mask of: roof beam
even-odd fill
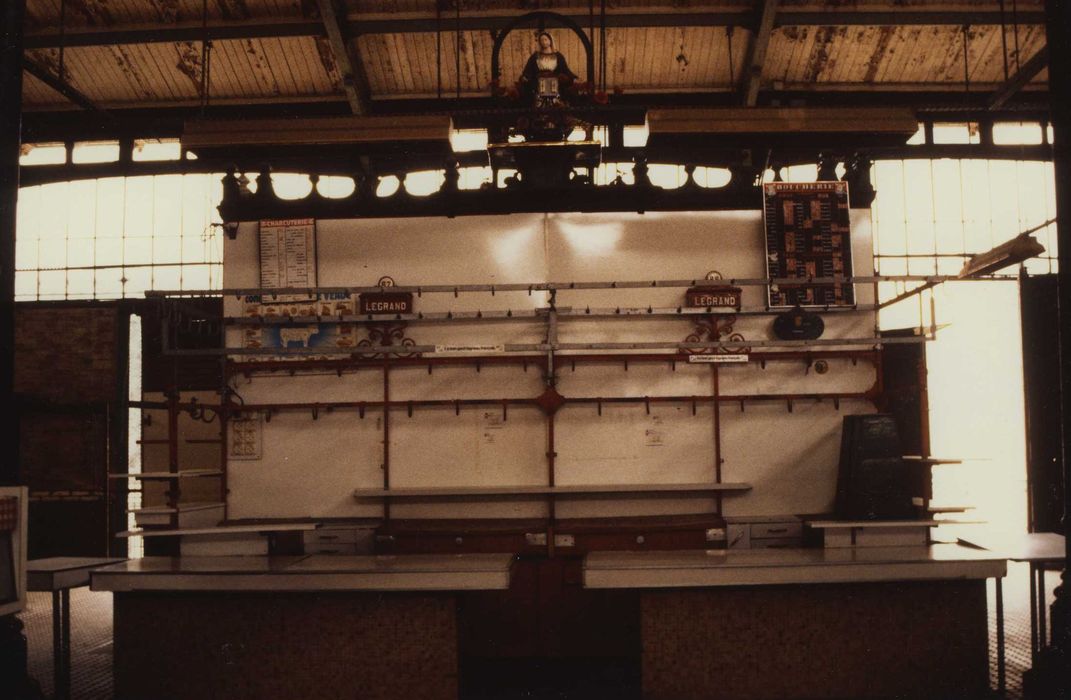
[[[106,27],[69,27],[62,36],[58,31],[36,32],[26,35],[25,46],[26,50],[43,48],[106,46],[136,44],[190,42],[207,39],[211,41],[310,36],[323,36],[324,28],[321,22],[304,18],[280,18],[269,21],[246,20],[221,22],[213,21],[206,26],[199,22],[184,22],[167,25],[156,24],[137,24]]]
[[[77,106],[85,110],[102,114],[107,114],[101,109],[88,97],[65,81],[60,78],[28,56],[24,56],[23,63],[24,71],[36,78]]]
[[[342,73],[342,86],[353,114],[358,115],[367,114],[370,90],[360,57],[356,51],[345,15],[345,10],[333,0],[316,0],[329,43],[336,62]]]
[[[746,69],[744,75],[746,79],[743,89],[743,100],[745,105],[751,107],[756,105],[767,51],[772,34],[779,4],[779,0],[763,0],[762,12],[758,28],[749,44],[745,60]]]
[[[1024,64],[1019,69],[1016,74],[1008,78],[990,97],[986,107],[990,110],[995,110],[1000,108],[1009,100],[1035,78],[1049,64],[1049,50],[1047,44]]]
[[[25,49],[102,46],[211,40],[232,40],[281,37],[324,36],[324,27],[320,22],[300,17],[267,20],[213,21],[205,27],[199,22],[178,23],[170,25],[141,24],[106,27],[69,27],[62,37],[56,29],[26,34]],[[773,26],[867,26],[944,25],[1001,26],[999,12],[968,12],[913,10],[879,12],[849,11],[804,12],[784,8],[778,14]],[[645,13],[609,13],[606,18],[608,28],[730,26],[752,28],[758,26],[758,17],[751,11],[731,12]],[[364,34],[436,32],[436,22],[434,14],[425,16],[348,18],[338,24],[349,38]],[[462,31],[498,31],[513,19],[514,15],[461,17]],[[1044,25],[1044,14],[1039,11],[1025,11],[1018,14],[1020,25]],[[586,22],[587,13],[573,15]]]

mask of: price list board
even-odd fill
[[[259,237],[260,288],[309,287],[316,286],[316,266],[315,223],[314,219],[293,219],[289,220],[266,220],[260,222]]]
[[[848,188],[846,182],[778,183],[763,184],[768,278],[798,278],[802,282],[773,284],[768,287],[768,305],[772,307],[813,306],[850,306],[855,304],[853,286],[849,283],[810,283],[809,278],[848,277],[852,275]]]

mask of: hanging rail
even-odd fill
[[[560,343],[553,345],[544,343],[530,344],[501,344],[501,350],[478,353],[482,357],[498,357],[526,353],[536,353],[596,350],[620,351],[637,350],[690,350],[697,351],[721,348],[729,350],[759,347],[823,347],[852,346],[879,347],[884,345],[924,343],[934,340],[931,334],[904,337],[891,337],[797,340],[763,340],[676,342]],[[377,354],[457,354],[464,351],[455,346],[419,345],[379,345],[348,348],[244,348],[163,349],[163,355],[188,356],[221,355],[242,356],[306,356],[321,357],[335,355],[367,356]]]
[[[171,298],[217,296],[266,296],[275,298],[287,295],[399,293],[432,294],[448,293],[453,294],[480,292],[525,292],[587,290],[671,288],[720,285],[743,286],[766,286],[772,284],[786,286],[802,286],[818,284],[860,284],[880,282],[925,282],[1017,280],[1015,275],[997,275],[974,278],[960,278],[954,275],[879,275],[875,276],[848,276],[793,278],[728,278],[721,280],[708,280],[701,278],[681,280],[648,280],[592,282],[546,282],[528,283],[397,286],[390,287],[370,286],[309,287],[293,288],[240,288],[185,290],[148,290],[145,295],[150,298]]]

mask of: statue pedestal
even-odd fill
[[[569,187],[575,168],[586,169],[591,175],[601,162],[601,142],[586,141],[566,141],[503,143],[495,143],[487,146],[491,166],[496,172],[503,169],[516,169],[520,175],[519,187],[538,189]]]

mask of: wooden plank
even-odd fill
[[[748,50],[748,58],[745,63],[747,80],[744,87],[744,104],[750,107],[755,106],[761,82],[762,73],[778,7],[780,0],[764,0],[758,30],[754,36]]]
[[[886,134],[903,134],[906,139],[918,129],[918,123],[912,109],[879,107],[865,108],[779,107],[753,108],[703,108],[653,109],[648,111],[648,120],[651,136],[690,134],[728,134],[836,133],[859,132]]]
[[[224,473],[220,470],[204,469],[193,469],[189,470],[181,470],[178,472],[154,472],[132,473],[124,473],[110,474],[108,478],[115,479],[126,479],[133,478],[145,480],[151,479],[156,480],[220,476]]]
[[[750,490],[752,485],[745,483],[688,483],[682,484],[593,485],[545,486],[465,487],[394,488],[390,489],[355,489],[353,493],[355,498],[444,498],[474,496],[516,496],[549,495],[677,493],[740,492]]]
[[[987,104],[988,110],[995,110],[1000,108],[1010,99],[1037,76],[1049,64],[1049,53],[1048,46],[1044,46],[998,89],[990,97]]]
[[[250,525],[176,529],[167,530],[133,529],[117,533],[116,537],[132,537],[136,536],[145,537],[198,535],[222,535],[260,533],[302,531],[314,530],[319,527],[319,523],[281,523],[272,525]]]
[[[398,141],[438,141],[448,145],[451,126],[451,117],[443,115],[423,116],[369,117],[337,117],[298,119],[277,119],[226,121],[190,121],[185,124],[181,140],[184,148],[200,148],[239,145],[319,145],[393,142]]]

